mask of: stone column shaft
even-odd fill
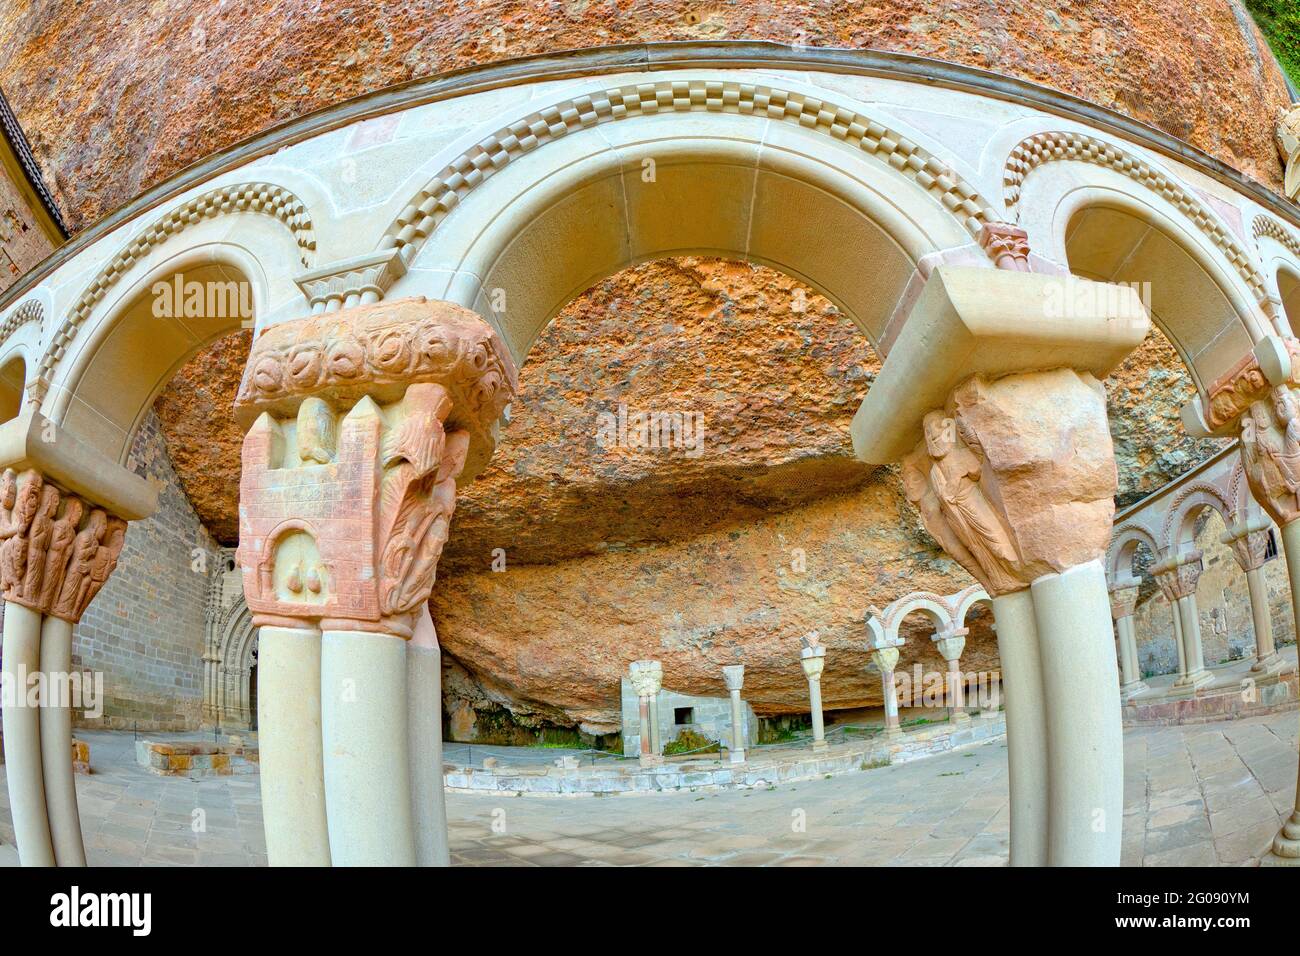
[[[319,867],[331,865],[327,822],[321,720],[321,635],[319,631],[263,625],[259,633],[259,693],[258,697],[259,775],[268,860],[270,866]]]
[[[1273,637],[1271,617],[1262,567],[1254,567],[1246,572],[1256,647],[1257,659],[1251,670],[1255,672],[1267,672],[1275,669],[1275,664],[1280,662]]]
[[[1261,862],[1268,865],[1300,866],[1300,761],[1297,763],[1297,793],[1294,811],[1275,837],[1270,851]],[[1281,536],[1286,560],[1293,607],[1294,620],[1300,623],[1300,518],[1281,525]]]
[[[732,743],[729,760],[733,763],[739,763],[745,761],[745,743],[743,705],[741,697],[741,691],[743,687],[744,665],[731,665],[723,668],[725,683],[730,695],[732,732]]]
[[[811,717],[813,734],[813,750],[823,750],[826,746],[820,682],[825,662],[825,649],[823,645],[806,642],[801,651],[801,666],[808,681]]]
[[[1031,589],[1042,656],[1043,693],[1051,705],[1047,709],[1048,794],[1049,798],[1048,864],[1054,866],[1118,866],[1120,859],[1123,813],[1123,744],[1118,671],[1108,623],[1110,612],[1105,573],[1099,560],[1034,580]]]
[[[995,621],[1005,703],[1011,816],[1010,825],[1010,866],[1043,866],[1047,865],[1048,799],[1047,729],[1039,639],[1031,592],[1027,589],[994,597],[991,602]]]
[[[11,814],[20,861],[23,866],[55,866],[56,862],[49,828],[43,771],[39,710],[28,697],[28,680],[39,671],[42,614],[15,602],[5,601],[2,661],[6,685],[14,689],[15,701],[3,709],[3,730],[6,774]]]
[[[86,861],[72,762],[72,714],[70,701],[42,699],[40,709],[40,732],[44,785],[51,837],[56,862],[59,867],[85,867]],[[72,669],[73,624],[57,617],[45,616],[41,631],[40,668],[44,675],[69,675]],[[46,689],[52,695],[61,682],[53,681]]]

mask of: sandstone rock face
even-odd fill
[[[520,369],[520,394],[491,466],[460,498],[432,604],[447,666],[443,687],[450,728],[462,740],[483,732],[474,715],[503,709],[524,724],[570,726],[601,734],[618,726],[618,679],[635,658],[662,659],[666,687],[690,693],[721,694],[723,664],[746,663],[746,695],[761,716],[806,711],[806,682],[798,662],[799,638],[815,629],[828,647],[823,693],[827,709],[878,705],[879,676],[867,668],[863,611],[922,588],[951,594],[972,579],[939,550],[902,494],[895,468],[871,469],[853,459],[847,427],[880,364],[866,339],[830,303],[778,272],[741,263],[685,258],[644,264],[608,278],[569,305],[544,332]],[[239,434],[229,416],[247,345],[247,335],[220,342],[185,367],[157,403],[179,471],[210,527],[235,528],[237,481],[212,476],[205,460],[238,461]],[[1172,429],[1192,387],[1166,339],[1155,333],[1107,382],[1118,463],[1122,491],[1137,496],[1171,478],[1168,461],[1199,461],[1206,450]],[[634,448],[602,440],[602,425],[617,424],[620,405],[630,419],[640,411],[696,416],[704,423],[698,455],[690,447]],[[899,667],[943,668],[923,619],[912,618]],[[985,617],[976,617],[962,661],[967,670],[996,670],[996,644]],[[1168,433],[1149,424],[1171,422]]]
[[[813,46],[875,48],[921,54],[1019,76],[1120,110],[1192,143],[1274,188],[1281,188],[1282,168],[1273,146],[1273,116],[1288,101],[1283,80],[1255,26],[1236,0],[1099,0],[1068,4],[990,3],[986,0],[867,0],[704,2],[689,0],[442,0],[384,0],[363,6],[336,0],[281,0],[275,3],[229,4],[214,0],[175,0],[161,13],[150,0],[52,0],[41,4],[13,3],[0,12],[0,77],[71,228],[81,228],[182,167],[271,125],[382,87],[453,68],[561,49],[640,41],[762,39]]]

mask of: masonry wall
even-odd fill
[[[160,484],[159,510],[148,519],[131,523],[117,569],[83,616],[74,633],[74,666],[104,674],[104,715],[97,719],[78,718],[81,726],[150,730],[181,730],[198,728],[200,717],[208,574],[220,562],[220,549],[199,520],[177,481],[156,416],[151,411],[136,437],[128,463],[138,473]]]
[[[1238,566],[1230,549],[1218,539],[1225,529],[1217,515],[1212,515],[1199,526],[1195,546],[1203,552],[1204,570],[1197,585],[1197,604],[1205,661],[1208,666],[1253,656],[1255,652],[1255,634],[1245,573]],[[1144,677],[1177,672],[1177,651],[1174,643],[1172,608],[1152,582],[1146,579],[1134,617],[1140,669]],[[1279,647],[1295,642],[1295,632],[1285,560],[1281,553],[1278,539],[1279,555],[1264,566],[1264,575],[1275,641]]]

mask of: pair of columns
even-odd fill
[[[3,709],[4,754],[11,812],[20,862],[25,866],[86,866],[74,778],[72,750],[72,707],[78,690],[85,706],[85,676],[72,674],[73,628],[114,570],[125,543],[127,520],[146,516],[156,507],[157,494],[148,484],[29,409],[0,427],[0,447],[9,453],[10,464],[0,476],[0,585],[4,594],[3,683],[8,692]]]
[[[1111,614],[1116,630],[1118,655],[1121,674],[1121,699],[1127,700],[1149,689],[1142,679],[1137,650],[1133,618],[1140,582],[1132,577],[1112,583],[1109,589],[1111,604]]]
[[[1262,568],[1268,559],[1268,547],[1272,521],[1262,516],[1256,516],[1227,530],[1221,535],[1221,541],[1230,547],[1237,563],[1246,576],[1256,648],[1256,660],[1250,671],[1258,677],[1267,677],[1280,674],[1286,665],[1277,651],[1273,634],[1271,612]]]
[[[903,488],[930,534],[991,596],[1004,685],[1009,757],[1012,865],[1119,865],[1123,811],[1123,755],[1118,672],[1111,636],[1110,603],[1102,560],[1110,541],[1118,480],[1101,379],[1145,338],[1151,323],[1134,290],[1066,276],[1028,273],[1025,257],[1016,257],[997,270],[936,266],[913,304],[851,428],[856,454],[871,464],[901,461]]]
[[[644,660],[633,662],[630,667],[630,683],[638,697],[640,730],[639,737],[639,760],[642,767],[659,766],[662,762],[662,743],[660,739],[660,730],[658,708],[658,696],[662,686],[662,665],[659,661]]]
[[[493,449],[495,423],[517,390],[516,371],[498,335],[475,314],[452,304],[411,298],[375,303],[271,327],[255,340],[236,401],[236,418],[247,430],[242,449],[239,564],[254,625],[259,627],[259,719],[261,782],[268,857],[272,865],[444,865],[448,862],[441,752],[440,655],[428,603],[455,506],[456,486],[483,468]]]
[[[1213,677],[1205,665],[1196,596],[1196,587],[1203,569],[1202,552],[1194,551],[1172,554],[1152,566],[1152,572],[1158,585],[1172,608],[1174,637],[1178,656],[1179,674],[1173,685],[1174,692],[1191,693],[1213,681]]]

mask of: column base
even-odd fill
[[[1259,659],[1252,665],[1250,673],[1257,677],[1275,677],[1291,671],[1291,665],[1281,657],[1276,650],[1274,652],[1265,657]]]
[[[1193,695],[1200,688],[1212,683],[1214,679],[1212,673],[1207,670],[1203,669],[1197,672],[1187,675],[1175,681],[1171,689],[1171,695]]]
[[[727,758],[728,762],[732,764],[741,764],[745,762],[746,758],[745,751],[743,749],[728,751]]]
[[[1300,866],[1300,810],[1294,812],[1275,837],[1270,851],[1261,858],[1260,866]]]
[[[826,740],[813,740],[811,747],[813,751],[820,752],[825,751],[828,747]]]
[[[1127,701],[1151,689],[1142,679],[1129,684],[1121,685],[1120,691],[1122,700]]]

